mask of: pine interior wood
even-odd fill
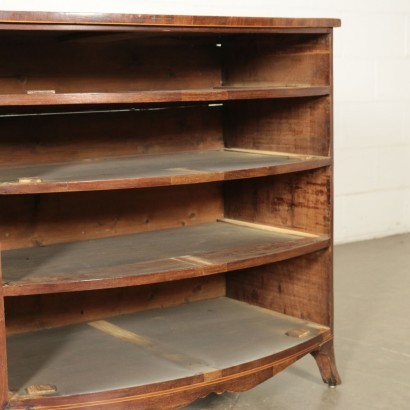
[[[158,186],[217,181],[262,176],[309,169],[329,165],[331,158],[310,156],[290,156],[264,152],[263,153],[228,150],[219,151],[202,151],[126,157],[109,158],[94,160],[23,166],[15,168],[9,166],[0,169],[0,194],[12,194],[111,189]]]
[[[166,308],[186,303],[199,301],[226,296],[226,282],[225,273],[209,275],[152,284],[102,289],[87,290],[79,292],[72,292],[39,294],[5,298],[5,309],[7,313],[7,320],[6,331],[8,336],[46,329],[83,323],[98,320],[105,320],[111,317],[160,308]]]
[[[153,283],[222,272],[252,266],[281,259],[310,250],[324,248],[328,243],[328,237],[305,236],[291,231],[284,233],[273,228],[266,229],[258,225],[241,226],[237,224],[218,222],[217,223],[149,232],[112,238],[6,251],[2,253],[4,292],[6,296],[91,289],[141,284]]]
[[[199,376],[205,380],[210,377],[217,379],[232,373],[232,368],[245,363],[256,367],[258,360],[268,357],[271,362],[275,362],[277,354],[290,349],[302,349],[306,341],[317,340],[330,332],[328,328],[259,308],[227,298],[218,298],[165,309],[159,309],[76,325],[12,336],[7,339],[10,362],[9,375],[9,389],[14,392],[11,401],[29,399],[26,389],[33,385],[51,384],[57,387],[57,392],[49,397],[92,393],[144,386],[154,386],[171,380],[184,379],[183,383],[189,384],[193,377]],[[286,331],[301,327],[309,332],[304,338],[287,337]]]
[[[0,217],[2,250],[32,247],[110,237],[135,233],[214,222],[224,216],[224,208],[222,187],[221,183],[212,183],[150,188],[116,190],[114,197],[111,191],[99,191],[45,194],[39,195],[5,195],[0,198]]]
[[[173,153],[178,152],[210,150],[220,150],[224,148],[224,141],[222,133],[222,125],[223,105],[203,105],[163,106],[147,108],[109,109],[98,111],[75,110],[69,113],[52,111],[40,114],[29,112],[18,115],[0,115],[0,126],[2,130],[0,138],[0,166],[8,166],[33,165],[136,155]]]
[[[333,202],[333,31],[341,22],[335,19],[305,19],[24,12],[0,12],[0,41],[3,55],[0,76],[0,409],[128,409],[177,409],[212,392],[247,391],[311,352],[325,383],[332,386],[340,383],[333,348],[333,274],[332,270]]]
[[[3,250],[33,247],[39,247],[55,244],[118,236],[135,233],[214,222],[224,216],[224,208],[222,187],[221,183],[170,186],[166,187],[116,190],[114,197],[111,191],[102,191],[59,193],[48,195],[10,195],[2,196],[0,202],[0,223],[2,227],[2,236],[1,241]]]

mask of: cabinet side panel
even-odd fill
[[[3,250],[44,245],[113,236],[132,233],[212,222],[223,216],[223,202],[220,184],[198,184],[148,189],[104,191],[39,195],[4,196],[0,204],[0,238]]]
[[[232,272],[227,275],[227,295],[236,299],[267,308],[292,316],[322,324],[332,327],[332,302],[331,293],[332,257],[330,248],[313,253],[289,260],[267,265],[261,267]]]
[[[0,116],[0,165],[5,166],[9,164],[13,166],[60,162],[70,162],[86,159],[94,159],[121,156],[153,154],[184,151],[223,149],[221,118],[221,107],[196,106],[180,107],[173,107],[161,107],[131,111],[109,111],[68,114],[60,113],[36,115]]]
[[[330,166],[316,170],[301,172],[270,177],[228,182],[224,187],[225,207],[225,217],[245,221],[271,225],[283,228],[293,229],[316,234],[331,234],[331,189]]]
[[[303,154],[329,156],[329,120],[330,102],[329,97],[304,98],[277,100],[231,102],[224,107],[224,136],[226,145],[230,147],[276,151]]]
[[[278,35],[241,36],[229,38],[223,42],[223,80],[226,85],[257,84],[265,85],[265,84],[290,86],[299,85],[329,85],[329,38],[328,34],[276,34]]]
[[[225,278],[223,274],[211,276],[188,279],[151,285],[113,289],[44,295],[13,297],[9,297],[5,299],[7,333],[12,334],[35,330],[48,327],[57,327],[69,324],[86,322],[133,312],[142,311],[162,307],[167,307],[190,302],[225,296]]]

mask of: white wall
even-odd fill
[[[161,0],[97,0],[61,2],[41,0],[0,0],[0,9],[17,10],[129,12],[143,13],[271,16],[298,17],[338,17],[342,19],[342,29],[336,29],[335,38],[335,133],[336,167],[335,192],[336,196],[335,237],[338,243],[383,236],[410,231],[410,0],[269,0]]]

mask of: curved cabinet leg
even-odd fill
[[[315,359],[320,371],[323,381],[330,387],[334,387],[339,384],[341,384],[341,380],[336,367],[333,340],[327,342],[318,350],[311,353]]]

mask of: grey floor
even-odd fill
[[[217,410],[323,410],[342,409],[351,410],[384,409],[393,410],[410,409],[410,234],[376,240],[356,243],[335,247],[335,345],[338,368],[343,384],[334,389],[329,389],[322,383],[313,358],[307,356],[280,374],[251,390],[242,394],[228,393],[221,395],[211,395],[188,406],[186,410],[212,409]]]

